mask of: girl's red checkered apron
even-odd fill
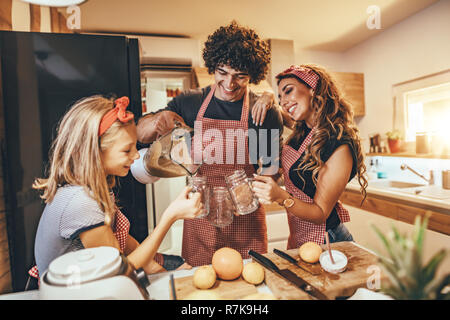
[[[315,224],[301,219],[292,214],[287,213],[288,221],[290,232],[287,249],[299,248],[304,242],[312,241],[319,244],[323,244],[326,230],[326,223],[319,224]],[[285,183],[286,190],[296,198],[308,203],[313,203],[313,199],[312,199],[293,184],[289,177],[289,171],[294,163],[298,160],[311,142],[315,129],[312,129],[298,150],[296,150],[286,144],[283,146],[281,159]],[[350,217],[348,211],[344,208],[340,202],[335,205],[339,218],[342,223],[350,221]]]
[[[123,253],[126,247],[127,240],[129,232],[130,226],[130,222],[122,212],[117,208],[116,212],[114,228],[113,229],[114,234],[119,243],[120,251]],[[28,271],[29,275],[35,278],[39,279],[39,274],[37,266],[35,266]],[[155,257],[156,262],[161,265],[163,264],[163,257],[161,254],[157,253]]]
[[[195,159],[202,155],[205,162],[198,171],[198,175],[207,176],[208,187],[226,186],[225,177],[236,170],[243,169],[249,177],[256,171],[249,160],[247,134],[248,136],[249,95],[247,90],[244,99],[240,121],[211,119],[203,117],[217,86],[213,85],[207,97],[203,102],[196,119],[196,132],[194,136],[194,149]],[[248,250],[252,249],[261,253],[267,253],[267,232],[264,209],[260,206],[258,210],[250,214],[239,216],[234,216],[233,222],[228,226],[222,228],[214,227],[205,218],[200,219],[184,220],[184,226],[182,252],[182,256],[189,265],[196,266],[210,264],[214,253],[217,249],[225,246],[230,247],[240,252],[243,258],[248,258]],[[233,130],[237,138],[227,139],[227,130]],[[214,150],[211,154],[215,161],[205,159],[204,154]],[[208,134],[215,135],[209,142]],[[226,159],[235,159],[231,165]],[[201,134],[198,133],[197,129],[201,129]],[[221,155],[215,153],[222,151]],[[221,135],[222,139],[218,139]]]

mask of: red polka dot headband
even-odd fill
[[[293,74],[294,75],[303,81],[313,89],[316,89],[317,84],[319,80],[319,76],[312,70],[308,68],[300,66],[294,65],[293,65],[277,75],[276,78],[277,79],[289,74]]]

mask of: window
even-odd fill
[[[441,73],[413,80],[400,84],[394,86],[394,106],[395,110],[394,123],[394,128],[398,129],[402,131],[406,142],[416,142],[416,136],[425,134],[429,137],[432,148],[432,153],[437,155],[446,154],[450,154],[450,70]]]
[[[436,135],[441,136],[450,137],[449,123],[450,119],[450,83],[439,85],[405,93],[407,112],[406,141],[414,141],[417,132],[427,132],[434,136]]]

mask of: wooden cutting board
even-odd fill
[[[321,268],[318,262],[315,267],[321,270],[319,275],[313,275],[301,269],[285,260],[273,253],[263,254],[273,262],[281,269],[288,269],[292,271],[322,292],[330,299],[334,299],[337,297],[347,297],[353,295],[358,288],[367,288],[367,283],[372,284],[378,271],[380,283],[386,280],[386,279],[377,263],[377,257],[373,254],[357,246],[351,242],[340,242],[331,244],[331,248],[342,252],[348,257],[348,263],[346,271],[338,274],[332,274],[325,271]],[[276,298],[284,300],[301,299],[312,299],[309,295],[279,275],[265,268],[265,282]],[[298,249],[282,250],[298,260],[299,260]],[[321,247],[326,250],[325,245]]]
[[[229,300],[240,299],[248,295],[252,294],[257,293],[257,288],[253,285],[248,283],[240,277],[238,279],[230,281],[223,280],[217,279],[213,287],[206,290],[216,293],[219,298],[223,300]],[[178,300],[182,300],[195,291],[205,291],[196,288],[193,283],[193,276],[186,276],[188,277],[178,278],[174,278],[175,285],[175,289]],[[172,295],[172,291],[170,289],[171,298],[173,299]]]

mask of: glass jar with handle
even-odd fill
[[[234,214],[235,209],[228,190],[226,187],[214,187],[212,190],[212,194],[210,204],[210,210],[209,214],[206,218],[211,224],[217,227],[224,227],[229,225],[233,222]]]
[[[201,214],[196,217],[197,218],[203,218],[207,216],[208,216],[210,209],[210,189],[207,184],[207,180],[205,176],[188,176],[188,185],[192,187],[192,189],[191,193],[200,192],[201,194],[201,201],[203,204],[204,208]]]
[[[257,210],[259,206],[259,202],[254,193],[250,182],[244,170],[236,170],[234,173],[226,177],[225,179],[233,201],[236,208],[237,213],[241,215],[245,215],[253,212]]]

